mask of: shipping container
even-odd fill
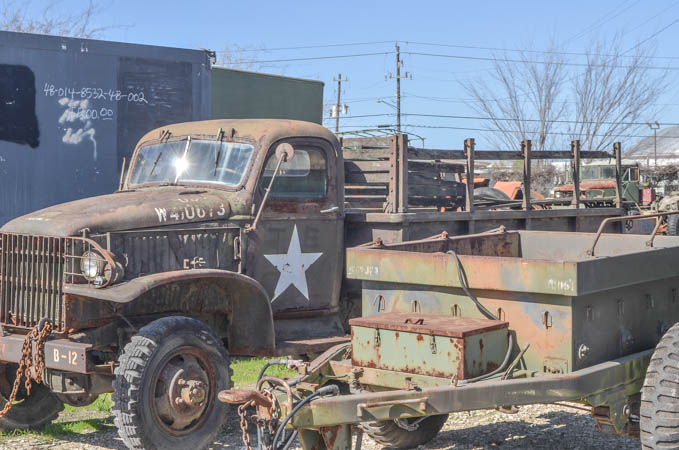
[[[123,158],[129,159],[139,138],[149,130],[171,123],[219,118],[283,118],[322,122],[323,82],[211,67],[211,51],[193,50],[0,31],[0,225],[25,213],[63,202],[111,192],[117,190]]]

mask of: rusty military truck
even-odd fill
[[[117,192],[50,207],[13,220],[0,228],[0,393],[6,408],[0,413],[0,427],[6,429],[39,427],[53,420],[65,404],[86,405],[102,393],[113,392],[115,425],[129,448],[202,448],[210,444],[226,418],[226,407],[215,400],[218,392],[231,386],[229,363],[231,355],[285,355],[317,352],[346,341],[342,315],[344,300],[353,294],[343,275],[345,248],[384,236],[384,243],[425,237],[445,229],[452,235],[488,229],[503,223],[518,227],[594,230],[605,217],[619,215],[619,209],[489,212],[453,212],[464,203],[464,184],[436,176],[444,171],[462,172],[463,165],[423,160],[407,169],[407,142],[400,136],[400,146],[386,158],[346,161],[336,136],[321,126],[303,121],[263,120],[217,120],[169,125],[145,134],[139,142]],[[376,183],[355,184],[350,203],[345,203],[345,167],[348,163],[347,181],[385,179],[388,192],[382,202]],[[402,207],[410,192],[418,209],[405,213]],[[408,191],[394,182],[400,177],[412,180]],[[352,209],[351,204],[378,203]]]

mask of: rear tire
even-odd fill
[[[17,401],[7,414],[0,419],[0,430],[7,431],[19,429],[39,429],[50,423],[58,417],[59,412],[63,410],[64,405],[50,389],[44,385],[33,382],[30,396],[26,395],[23,379],[17,395]],[[17,364],[0,364],[0,409],[5,405],[10,394],[15,377]]]
[[[448,418],[448,414],[441,414],[427,417],[416,425],[416,429],[410,431],[399,425],[396,420],[362,423],[361,428],[374,440],[379,444],[385,447],[397,449],[410,449],[426,443],[433,439],[439,432]],[[396,419],[409,424],[415,422],[420,418],[412,419]]]
[[[157,320],[142,328],[126,346],[120,358],[114,383],[113,406],[114,422],[125,445],[131,449],[143,449],[196,450],[205,448],[213,442],[227,420],[228,405],[217,401],[217,392],[231,388],[229,356],[220,339],[203,322],[187,317],[173,316]]]
[[[648,366],[642,391],[640,413],[641,442],[643,450],[651,450],[679,448],[679,323],[673,326],[667,331],[658,344]]]
[[[667,216],[667,235],[674,236],[679,236],[679,215],[677,214],[673,215]]]

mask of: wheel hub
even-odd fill
[[[156,388],[155,405],[159,418],[170,431],[179,432],[187,432],[201,418],[208,406],[208,399],[210,391],[209,375],[200,363],[198,355],[183,353],[173,357],[167,362],[159,376]]]

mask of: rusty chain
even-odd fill
[[[22,375],[25,376],[25,389],[30,397],[32,382],[31,366],[34,366],[36,374],[35,379],[36,383],[42,383],[42,375],[45,366],[44,359],[44,344],[46,339],[52,331],[52,326],[51,322],[47,320],[41,330],[40,323],[27,334],[22,347],[21,356],[18,369],[17,369],[11,393],[0,413],[0,418],[7,414],[14,404],[21,382]],[[36,341],[36,355],[33,355],[33,341]],[[34,364],[34,356],[36,360]]]
[[[240,420],[240,426],[242,434],[242,439],[246,450],[252,450],[250,437],[248,432],[247,409],[255,406],[255,401],[250,401],[238,406],[238,413]],[[276,406],[277,399],[273,393],[268,390],[264,390],[262,394],[271,400],[271,405],[269,408],[269,414],[271,419],[267,421],[271,432],[274,431],[272,428],[278,420],[279,415]],[[254,419],[257,416],[253,416]]]
[[[247,408],[254,405],[254,401],[250,401],[243,404],[238,407],[238,412],[240,419],[240,425],[242,433],[242,439],[245,446],[246,450],[252,450],[251,448],[250,437],[248,431],[248,426],[246,414],[247,414]]]

